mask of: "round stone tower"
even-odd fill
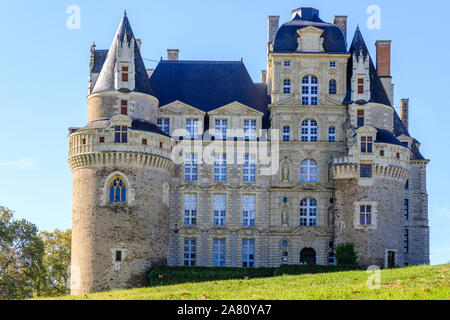
[[[173,166],[171,159],[172,140],[155,126],[159,101],[154,97],[148,76],[128,19],[125,13],[98,76],[88,97],[88,125],[79,129],[70,129],[69,142],[69,162],[73,175],[72,285],[72,295],[122,288],[136,287],[146,285],[147,273],[152,266],[167,263],[169,218],[168,199],[170,177]]]

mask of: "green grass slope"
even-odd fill
[[[197,283],[187,283],[175,285],[106,292],[75,297],[69,296],[59,298],[59,299],[92,300],[219,300],[314,300],[375,300],[393,300],[425,299],[450,300],[450,265],[443,265],[439,266],[427,266],[411,267],[400,269],[382,270],[380,275],[381,281],[379,289],[370,289],[367,285],[368,278],[374,275],[363,271],[355,271],[320,274],[312,274],[296,276],[285,276],[245,280],[234,280]]]

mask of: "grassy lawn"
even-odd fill
[[[334,300],[349,299],[376,300],[391,299],[397,300],[410,299],[427,299],[450,300],[450,265],[443,265],[439,266],[425,266],[386,270],[381,270],[381,284],[379,289],[368,289],[366,282],[371,275],[364,271],[356,271],[309,275],[291,276],[281,276],[277,277],[245,280],[236,280],[196,283],[188,283],[176,285],[107,292],[75,297],[67,296],[58,299],[95,300],[185,300],[254,300],[297,300],[304,299],[308,300],[325,299]]]

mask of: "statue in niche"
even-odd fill
[[[333,208],[329,208],[328,213],[328,225],[330,226],[334,225],[335,219],[335,211],[337,211]]]
[[[286,206],[283,206],[281,214],[282,226],[289,226],[289,207],[285,205]]]
[[[282,165],[282,181],[284,182],[288,182],[290,178],[290,167],[288,162],[286,160]]]

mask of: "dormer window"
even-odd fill
[[[373,151],[373,138],[371,137],[361,137],[361,153],[372,153]]]
[[[363,78],[359,78],[358,81],[358,94],[364,94],[364,80]]]
[[[126,126],[115,126],[115,143],[127,143],[128,127]]]
[[[122,66],[122,82],[128,82],[129,80],[129,67],[127,66]]]

